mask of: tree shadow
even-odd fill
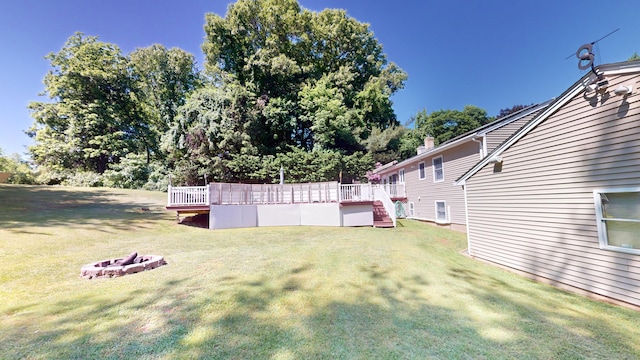
[[[370,282],[365,286],[345,285],[337,294],[330,297],[318,296],[317,288],[302,281],[300,276],[314,269],[311,264],[303,264],[272,275],[226,276],[217,277],[215,286],[208,286],[188,276],[167,280],[152,288],[136,282],[127,282],[126,290],[113,294],[95,292],[55,303],[46,311],[28,307],[14,309],[12,313],[26,311],[21,321],[12,321],[12,328],[3,329],[4,355],[17,358],[185,358],[202,359],[219,358],[240,359],[303,358],[324,359],[347,358],[449,358],[479,359],[502,358],[580,358],[599,357],[625,359],[638,355],[638,349],[630,345],[635,341],[603,321],[594,329],[586,314],[565,311],[562,301],[544,291],[525,302],[515,301],[512,294],[520,291],[517,285],[495,278],[484,281],[488,275],[456,267],[451,268],[452,281],[469,285],[469,309],[436,304],[419,295],[431,283],[421,276],[406,276],[400,283],[390,275],[390,270],[373,264],[359,268]],[[608,353],[605,347],[586,348],[593,345],[594,331],[602,332],[601,336],[617,343],[617,353]],[[496,318],[493,322],[478,322],[476,313],[470,308],[482,309]],[[510,334],[503,338],[492,337],[482,326],[488,324]],[[38,332],[38,321],[53,323],[54,330]],[[340,291],[350,295],[341,297]],[[120,313],[129,315],[119,319]]]
[[[78,188],[69,188],[49,186],[0,185],[0,203],[4,204],[0,210],[0,228],[15,233],[34,233],[26,228],[37,226],[41,229],[61,226],[68,227],[94,225],[101,225],[97,229],[101,231],[109,231],[109,229],[126,230],[133,226],[144,227],[145,221],[158,220],[168,218],[168,212],[164,209],[164,205],[151,197],[132,196],[126,193],[113,189],[100,189],[94,188],[85,190]]]

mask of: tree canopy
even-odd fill
[[[456,110],[443,110],[435,111],[430,114],[423,110],[415,116],[415,123],[416,135],[421,139],[427,136],[432,136],[435,140],[435,145],[441,144],[449,140],[473,130],[494,120],[487,116],[486,111],[478,107],[471,105],[466,105],[462,111]]]
[[[224,18],[214,14],[207,14],[205,26],[206,40],[202,47],[206,57],[206,70],[217,79],[231,79],[254,95],[255,102],[261,106],[256,124],[258,137],[253,140],[263,154],[276,154],[292,146],[306,150],[335,150],[347,154],[364,150],[362,143],[369,135],[373,127],[384,129],[398,124],[390,100],[391,95],[403,87],[406,74],[392,62],[388,62],[382,48],[367,25],[348,17],[344,10],[327,9],[317,13],[301,9],[296,0],[240,0],[230,6]]]
[[[194,55],[177,48],[168,49],[158,43],[123,55],[118,46],[81,33],[72,35],[59,51],[46,56],[52,66],[44,80],[46,100],[29,104],[34,122],[28,133],[36,143],[28,149],[40,172],[40,182],[164,189],[170,173],[177,184],[196,184],[211,181],[244,182],[274,182],[278,180],[280,166],[284,167],[286,181],[362,180],[373,165],[411,156],[428,133],[441,143],[488,122],[486,111],[469,105],[463,111],[445,110],[416,114],[414,130],[400,125],[393,111],[391,97],[404,86],[407,74],[388,58],[369,26],[348,16],[344,10],[331,9],[315,12],[301,8],[296,0],[239,0],[229,6],[226,15],[205,14],[203,51],[206,59],[204,70],[197,69]]]
[[[137,187],[171,173],[180,182],[197,183],[205,176],[214,181],[271,181],[279,166],[286,165],[291,180],[337,180],[342,173],[346,179],[358,179],[379,157],[392,156],[385,146],[393,142],[387,134],[400,135],[390,96],[402,87],[407,75],[387,59],[369,27],[347,16],[344,10],[325,10],[317,13],[302,9],[295,0],[240,0],[230,6],[225,17],[207,13],[205,24],[206,39],[202,47],[206,57],[206,72],[196,69],[193,55],[176,48],[168,49],[158,43],[123,55],[117,45],[103,42],[96,37],[77,33],[70,37],[60,51],[46,55],[52,66],[44,81],[47,100],[29,104],[35,122],[27,132],[35,141],[29,152],[40,170],[42,182]]]

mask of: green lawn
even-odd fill
[[[397,229],[300,227],[211,230],[175,225],[175,214],[164,211],[165,194],[141,191],[0,185],[0,359],[201,359],[222,358],[249,359],[428,359],[640,359],[640,312],[595,301],[534,282],[459,254],[465,247],[465,235],[410,221],[400,221]],[[86,280],[79,277],[82,264],[132,253],[163,255],[169,264],[150,271],[118,278]]]

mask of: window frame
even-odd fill
[[[450,223],[448,211],[447,207],[446,202],[445,200],[436,200],[434,201],[435,211],[435,222],[441,224],[446,224]],[[443,204],[444,212],[444,219],[439,218],[438,206],[438,202]]]
[[[623,188],[608,188],[594,189],[593,191],[596,220],[599,244],[600,249],[617,252],[640,255],[640,248],[628,248],[620,246],[609,245],[608,235],[606,221],[630,222],[635,222],[640,223],[640,219],[614,218],[608,218],[604,217],[603,204],[603,199],[602,194],[613,193],[640,193],[640,187],[625,187]]]
[[[434,183],[441,182],[443,182],[445,177],[444,176],[444,164],[443,157],[441,154],[440,156],[434,157],[432,158],[433,178]],[[437,169],[436,166],[435,161],[436,159],[440,159],[440,169],[441,178],[437,180],[436,173]]]
[[[409,202],[409,217],[414,217],[415,215],[415,206],[414,202]]]
[[[419,180],[425,180],[426,178],[426,163],[423,161],[418,164],[418,170]]]
[[[405,183],[405,169],[403,168],[398,171],[398,183],[402,183],[401,184]]]

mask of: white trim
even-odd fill
[[[486,135],[485,133],[482,137],[482,152],[481,156],[482,158],[486,157],[487,154],[488,156],[487,139]]]
[[[640,196],[640,187],[625,187],[623,188],[602,188],[593,190],[594,202],[596,216],[597,228],[600,249],[617,252],[640,255],[640,248],[627,248],[620,246],[609,245],[605,218],[602,209],[602,198],[601,194],[606,193],[638,193]],[[618,219],[610,218],[609,220],[620,220],[634,222],[640,222],[640,219]]]
[[[470,232],[469,215],[468,208],[467,187],[464,183],[463,186],[464,197],[465,207],[465,218],[466,226],[467,248],[467,252],[469,256],[472,256],[471,241]]]
[[[444,168],[444,164],[443,155],[438,155],[440,156],[436,156],[431,159],[432,163],[433,182],[436,183],[443,182],[445,179]],[[440,165],[441,169],[442,177],[441,179],[436,179],[436,169],[435,160],[439,158],[440,160]]]
[[[400,183],[404,184],[405,182],[405,170],[406,169],[402,168],[398,170],[398,183]]]
[[[445,200],[436,200],[434,201],[435,211],[435,222],[439,224],[450,224],[450,218],[446,202]],[[445,218],[441,220],[438,216],[438,203],[442,203],[444,207],[444,212]]]
[[[463,135],[457,140],[446,142],[442,145],[435,147],[424,152],[402,161],[392,166],[391,163],[386,164],[379,168],[374,170],[373,173],[385,172],[395,167],[406,167],[419,161],[430,157],[436,153],[440,153],[467,142],[471,141],[475,138],[482,136],[484,145],[484,156],[487,156],[486,141],[486,134],[512,123],[542,109],[550,104],[554,99],[538,104],[536,104],[500,119],[472,130],[473,132]]]
[[[500,155],[532,130],[539,124],[544,121],[585,89],[584,84],[587,79],[593,80],[596,75],[590,72],[565,91],[561,97],[551,102],[548,107],[541,112],[531,121],[526,124],[510,138],[493,151],[491,157],[487,156],[463,175],[459,179],[455,181],[455,185],[460,185],[483,168],[489,163],[490,159]],[[623,62],[614,64],[600,65],[596,69],[601,75],[614,75],[640,72],[640,62]]]
[[[415,215],[415,206],[414,202],[409,202],[408,205],[409,205],[409,209],[408,209],[409,214],[407,214],[407,218],[413,218]]]
[[[426,165],[425,161],[422,161],[418,163],[418,176],[419,180],[425,180],[426,178]],[[423,165],[423,171],[424,176],[421,177],[420,163],[421,164]]]
[[[509,138],[491,153],[491,157],[487,156],[473,167],[465,174],[454,183],[459,186],[462,181],[466,180],[482,169],[491,159],[502,154],[507,149],[523,137],[540,123],[545,120],[556,111],[582,91],[585,90],[581,82],[577,82],[570,91],[566,92],[564,96],[553,103],[539,114],[531,121],[527,123],[517,132],[510,138]]]
[[[381,172],[387,169],[388,168],[390,168],[397,164],[399,162],[396,160],[394,160],[377,168],[373,170],[373,173],[376,173]]]

